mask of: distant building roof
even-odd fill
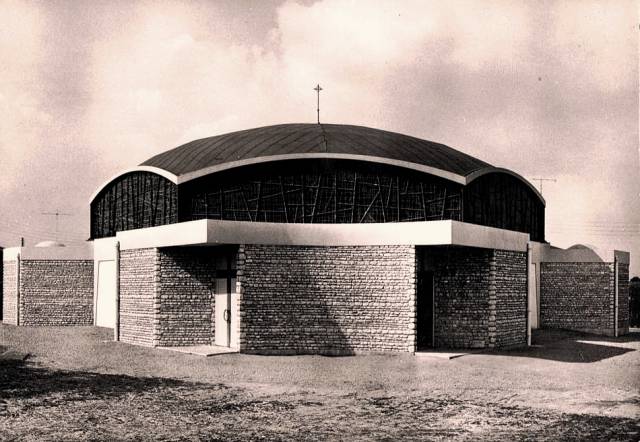
[[[341,154],[379,157],[408,162],[450,172],[463,177],[492,165],[444,145],[401,134],[359,126],[328,124],[283,124],[240,131],[196,140],[157,155],[144,162],[140,166],[149,166],[165,170],[177,176],[185,175],[226,163],[270,156],[298,154]]]
[[[35,247],[41,248],[60,247],[65,247],[65,245],[59,242],[50,240],[46,240],[48,241],[43,241],[36,244]]]

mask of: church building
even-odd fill
[[[622,308],[628,296],[628,253],[616,251],[600,253],[582,245],[568,250],[556,249],[545,241],[545,200],[519,173],[492,165],[441,144],[378,129],[334,124],[285,124],[252,129],[196,140],[153,157],[105,182],[91,198],[91,239],[93,246],[93,323],[114,328],[115,339],[128,343],[156,347],[214,345],[245,353],[274,354],[350,354],[366,352],[413,352],[430,348],[510,348],[529,344],[532,328],[549,326],[616,335],[628,331],[628,309]]]

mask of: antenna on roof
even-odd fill
[[[55,234],[55,240],[57,243],[58,239],[58,226],[59,216],[72,216],[70,215],[72,214],[59,212],[59,210],[56,210],[56,212],[42,212],[42,215],[49,215],[54,216],[56,217]]]
[[[314,89],[317,93],[317,124],[320,124],[319,111],[319,103],[320,91],[322,91],[323,90],[319,84],[317,84],[317,85]]]
[[[537,181],[538,181],[540,194],[542,194],[543,182],[546,181],[552,182],[556,182],[556,179],[546,178],[532,178],[532,180]]]

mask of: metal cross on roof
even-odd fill
[[[324,90],[320,87],[320,86],[318,83],[317,85],[314,89],[317,93],[317,123],[320,124],[319,113],[319,101],[320,91]]]

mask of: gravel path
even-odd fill
[[[377,355],[352,357],[223,355],[207,358],[110,342],[110,330],[95,328],[22,328],[0,325],[0,346],[9,348],[12,357],[0,358],[0,440],[441,440],[640,440],[640,333],[614,339],[560,332],[536,334],[536,346],[522,351],[474,354],[451,360],[399,355]],[[18,356],[30,353],[26,361]]]

